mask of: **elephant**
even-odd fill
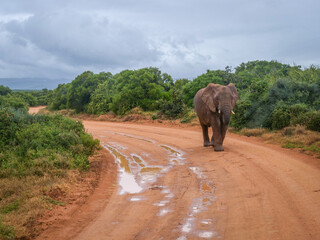
[[[224,151],[223,143],[230,120],[231,114],[234,114],[233,110],[235,106],[238,99],[238,93],[234,84],[232,83],[228,84],[227,86],[223,86],[219,84],[209,83],[206,87],[199,90],[196,94],[194,98],[194,106],[202,128],[204,147],[213,146],[215,151]],[[209,142],[208,129],[210,126],[212,127],[213,135]]]

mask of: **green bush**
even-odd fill
[[[55,174],[59,169],[76,168],[86,171],[89,167],[88,157],[93,154],[95,150],[99,147],[99,141],[93,139],[91,135],[85,133],[84,128],[81,122],[59,115],[30,115],[26,112],[16,111],[5,109],[0,110],[0,126],[2,126],[0,133],[0,146],[2,146],[0,150],[0,177],[19,176],[33,175],[42,176],[47,173]]]
[[[320,111],[312,111],[307,113],[307,120],[306,124],[307,128],[311,130],[320,132]]]
[[[275,108],[272,115],[272,129],[281,129],[285,127],[289,126],[290,122],[290,107],[286,106],[287,105],[283,105]]]

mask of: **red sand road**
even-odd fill
[[[89,121],[83,121],[87,131],[93,134],[110,153],[107,161],[116,161],[118,166],[118,182],[102,182],[86,205],[61,226],[58,222],[41,234],[38,239],[77,239],[81,240],[118,239],[234,239],[238,240],[259,239],[320,239],[320,160],[293,151],[270,145],[266,145],[255,139],[228,134],[224,144],[225,152],[214,152],[212,148],[203,148],[200,128],[174,128],[141,124]],[[107,185],[114,190],[109,197],[104,197]]]

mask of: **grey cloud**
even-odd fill
[[[13,34],[15,38],[22,42],[26,39],[36,46],[40,49],[54,55],[59,59],[73,65],[103,65],[107,67],[112,67],[120,64],[129,65],[136,61],[154,61],[159,53],[149,48],[147,40],[142,33],[120,23],[115,22],[111,22],[106,18],[95,18],[95,16],[69,11],[63,11],[47,15],[35,15],[22,23],[15,22],[7,24],[6,30]]]
[[[33,15],[24,21],[0,21],[0,77],[14,76],[18,74],[32,76],[75,76],[84,70],[101,71],[118,71],[128,68],[155,66],[177,78],[182,77],[194,77],[210,69],[223,68],[227,65],[235,66],[245,61],[260,59],[283,61],[290,64],[294,62],[307,67],[310,63],[319,64],[320,40],[320,16],[318,12],[320,2],[316,0],[212,0],[159,1],[137,0],[93,0],[89,2],[84,0],[57,1],[31,0],[4,0],[1,5],[0,14],[10,16],[16,14]]]

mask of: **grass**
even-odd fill
[[[16,235],[16,233],[13,227],[9,225],[6,225],[2,224],[1,219],[0,221],[0,234],[1,240],[3,239],[4,240],[11,240],[15,239]]]
[[[307,130],[305,126],[298,125],[294,126],[287,127],[281,130],[275,131],[270,131],[266,129],[261,128],[255,129],[243,129],[238,132],[231,128],[230,132],[233,132],[250,137],[251,136],[260,137],[268,143],[277,144],[281,145],[283,148],[294,149],[299,149],[303,152],[310,155],[314,155],[320,158],[320,133],[318,132]]]
[[[16,110],[0,109],[0,221],[0,239],[24,238],[29,239],[36,233],[35,225],[36,221],[43,213],[46,209],[50,209],[57,206],[62,206],[66,204],[63,200],[63,193],[68,192],[68,187],[77,181],[74,177],[81,179],[81,173],[89,170],[90,164],[88,159],[99,147],[99,141],[94,139],[88,134],[85,131],[82,123],[60,115],[30,115],[25,112]]]
[[[72,191],[73,185],[78,184],[79,179],[81,179],[81,173],[77,170],[68,170],[63,178],[47,174],[41,177],[35,176],[28,176],[22,179],[16,178],[0,178],[0,239],[12,239],[8,236],[15,236],[18,238],[24,238],[28,239],[37,234],[38,231],[36,222],[43,214],[45,211],[67,204],[63,200],[63,194]]]

